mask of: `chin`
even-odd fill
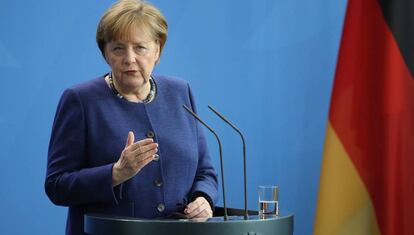
[[[142,78],[133,78],[129,80],[128,83],[130,85],[135,87],[137,86],[141,86],[148,82],[148,81]]]

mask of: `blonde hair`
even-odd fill
[[[105,12],[100,21],[97,28],[96,39],[99,49],[105,58],[105,54],[104,50],[107,43],[114,40],[123,39],[129,39],[132,29],[136,27],[142,29],[154,38],[153,39],[159,43],[160,47],[160,55],[167,39],[167,30],[168,26],[165,18],[161,12],[156,7],[145,1],[141,0],[120,0],[113,5]]]

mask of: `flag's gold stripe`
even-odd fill
[[[328,125],[320,181],[320,185],[314,229],[314,235],[378,235],[380,234],[373,207],[368,192],[351,160],[345,150],[330,123]]]

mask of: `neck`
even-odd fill
[[[132,102],[143,102],[148,96],[150,92],[151,86],[149,80],[145,80],[143,84],[141,86],[137,87],[130,87],[123,85],[117,81],[117,80],[114,76],[110,74],[110,76],[112,76],[113,85],[117,92],[125,99]]]

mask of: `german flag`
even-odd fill
[[[338,234],[355,235],[363,234],[402,235],[414,235],[414,62],[414,0],[349,0],[347,9],[333,88],[321,174],[318,202],[314,228],[314,235],[334,235]]]

